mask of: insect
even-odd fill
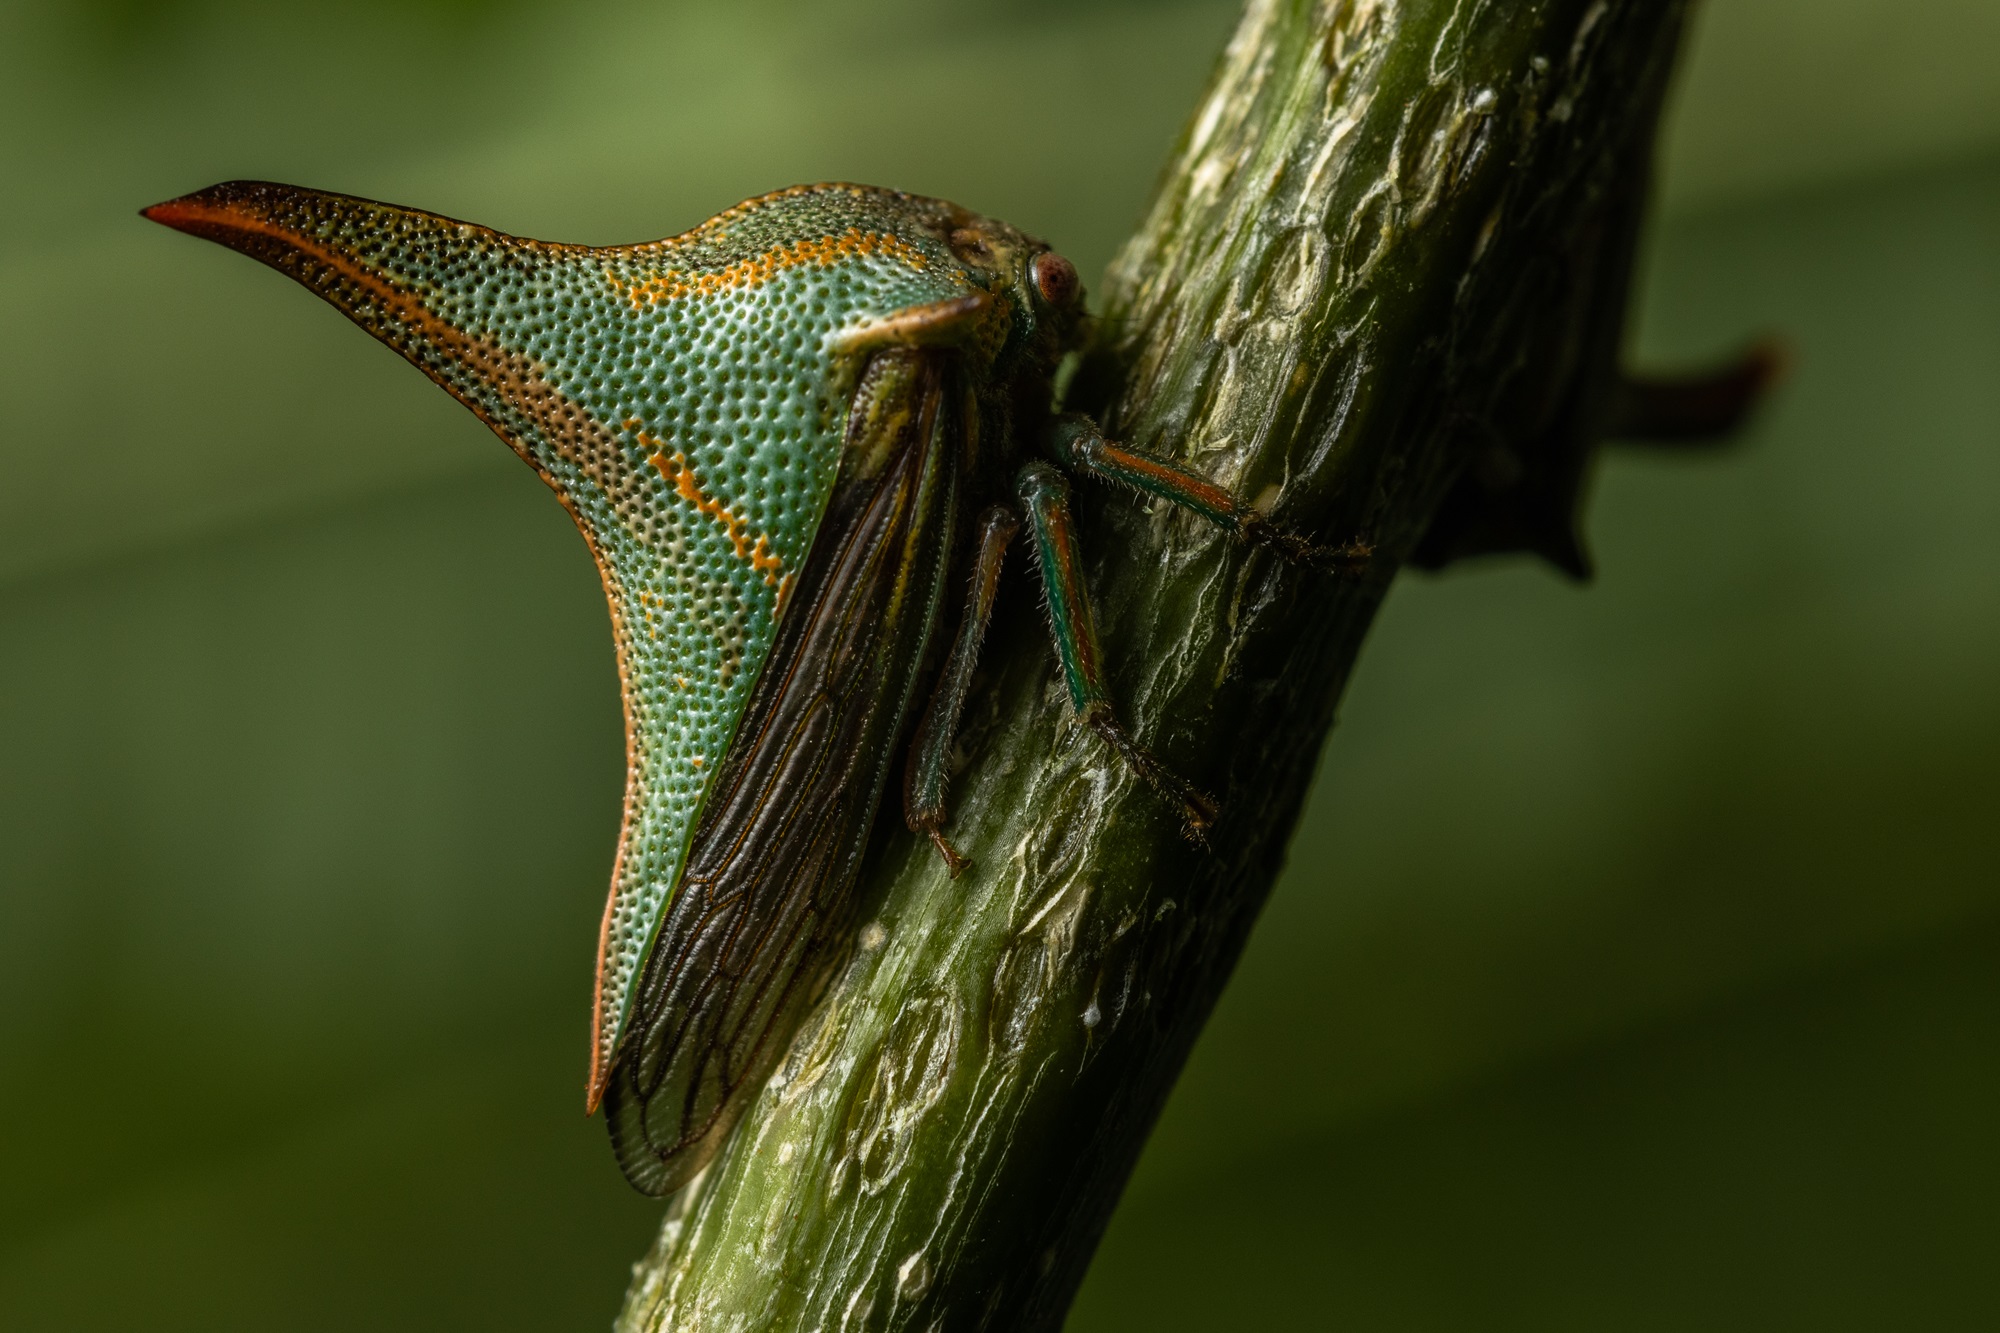
[[[626,721],[627,783],[612,885],[600,935],[587,1109],[604,1105],[615,1155],[628,1180],[649,1195],[675,1191],[708,1161],[828,980],[853,927],[855,886],[877,806],[906,735],[903,813],[956,877],[969,863],[948,837],[948,755],[994,605],[1005,554],[1026,517],[1055,647],[1074,713],[1198,833],[1216,816],[1212,802],[1135,742],[1107,692],[1061,466],[1158,496],[1293,559],[1346,568],[1366,562],[1365,546],[1314,547],[1189,470],[1109,442],[1087,418],[1054,410],[1051,377],[1082,331],[1083,299],[1075,267],[1038,240],[948,203],[865,186],[816,184],[753,198],[668,241],[604,248],[538,243],[411,209],[283,185],[235,181],[145,209],[148,218],[236,249],[298,280],[408,359],[482,418],[555,491],[589,544],[609,600]]]

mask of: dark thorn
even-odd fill
[[[1573,522],[1551,522],[1531,536],[1527,549],[1547,561],[1562,573],[1579,583],[1589,582],[1593,575],[1592,563]]]
[[[1603,434],[1607,439],[1654,445],[1697,445],[1719,443],[1740,426],[1764,395],[1787,372],[1792,358],[1788,346],[1777,338],[1760,340],[1728,364],[1704,374],[1673,378],[1627,376],[1619,383],[1609,406]]]

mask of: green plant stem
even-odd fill
[[[656,1246],[636,1268],[620,1329],[1051,1329],[1059,1326],[1148,1132],[1266,897],[1349,671],[1385,589],[1458,477],[1499,461],[1532,470],[1589,448],[1610,387],[1651,137],[1684,6],[1666,1],[1252,0],[1141,229],[1109,274],[1097,344],[1070,389],[1120,440],[1184,459],[1320,541],[1366,538],[1377,554],[1364,578],[1313,573],[1130,495],[1079,489],[1080,519],[1115,696],[1161,758],[1220,798],[1223,814],[1206,849],[1185,842],[1172,815],[1068,714],[1025,578],[1003,593],[986,680],[969,713],[952,830],[977,865],[952,881],[926,842],[895,833],[867,874],[867,911],[853,957],[718,1160],[673,1204]]]

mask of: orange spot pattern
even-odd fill
[[[802,239],[715,270],[691,274],[671,269],[632,283],[611,274],[611,282],[638,310],[650,304],[760,285],[784,270],[808,264],[827,268],[853,257],[883,255],[922,270],[927,262],[922,251],[901,238],[885,232],[867,232],[852,226],[840,234]]]
[[[665,479],[673,483],[678,494],[697,509],[723,525],[738,558],[745,561],[771,586],[778,586],[785,571],[782,558],[771,553],[767,534],[759,533],[751,541],[746,520],[732,512],[726,505],[704,493],[684,453],[669,449],[665,443],[643,432],[638,432],[636,437],[639,444],[648,451],[649,460]],[[638,423],[633,420],[626,422],[627,429],[635,429]]]

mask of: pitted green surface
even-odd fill
[[[845,367],[831,336],[909,308],[964,295],[982,280],[949,247],[956,212],[944,204],[860,187],[814,186],[753,199],[670,241],[599,249],[528,241],[411,210],[287,187],[226,185],[165,207],[208,211],[175,224],[211,233],[298,278],[397,349],[476,411],[558,491],[593,547],[611,606],[627,715],[629,765],[624,825],[602,944],[595,1057],[601,1071],[617,1048],[643,961],[688,853],[690,837],[772,642],[778,615],[809,548],[841,465]]]

